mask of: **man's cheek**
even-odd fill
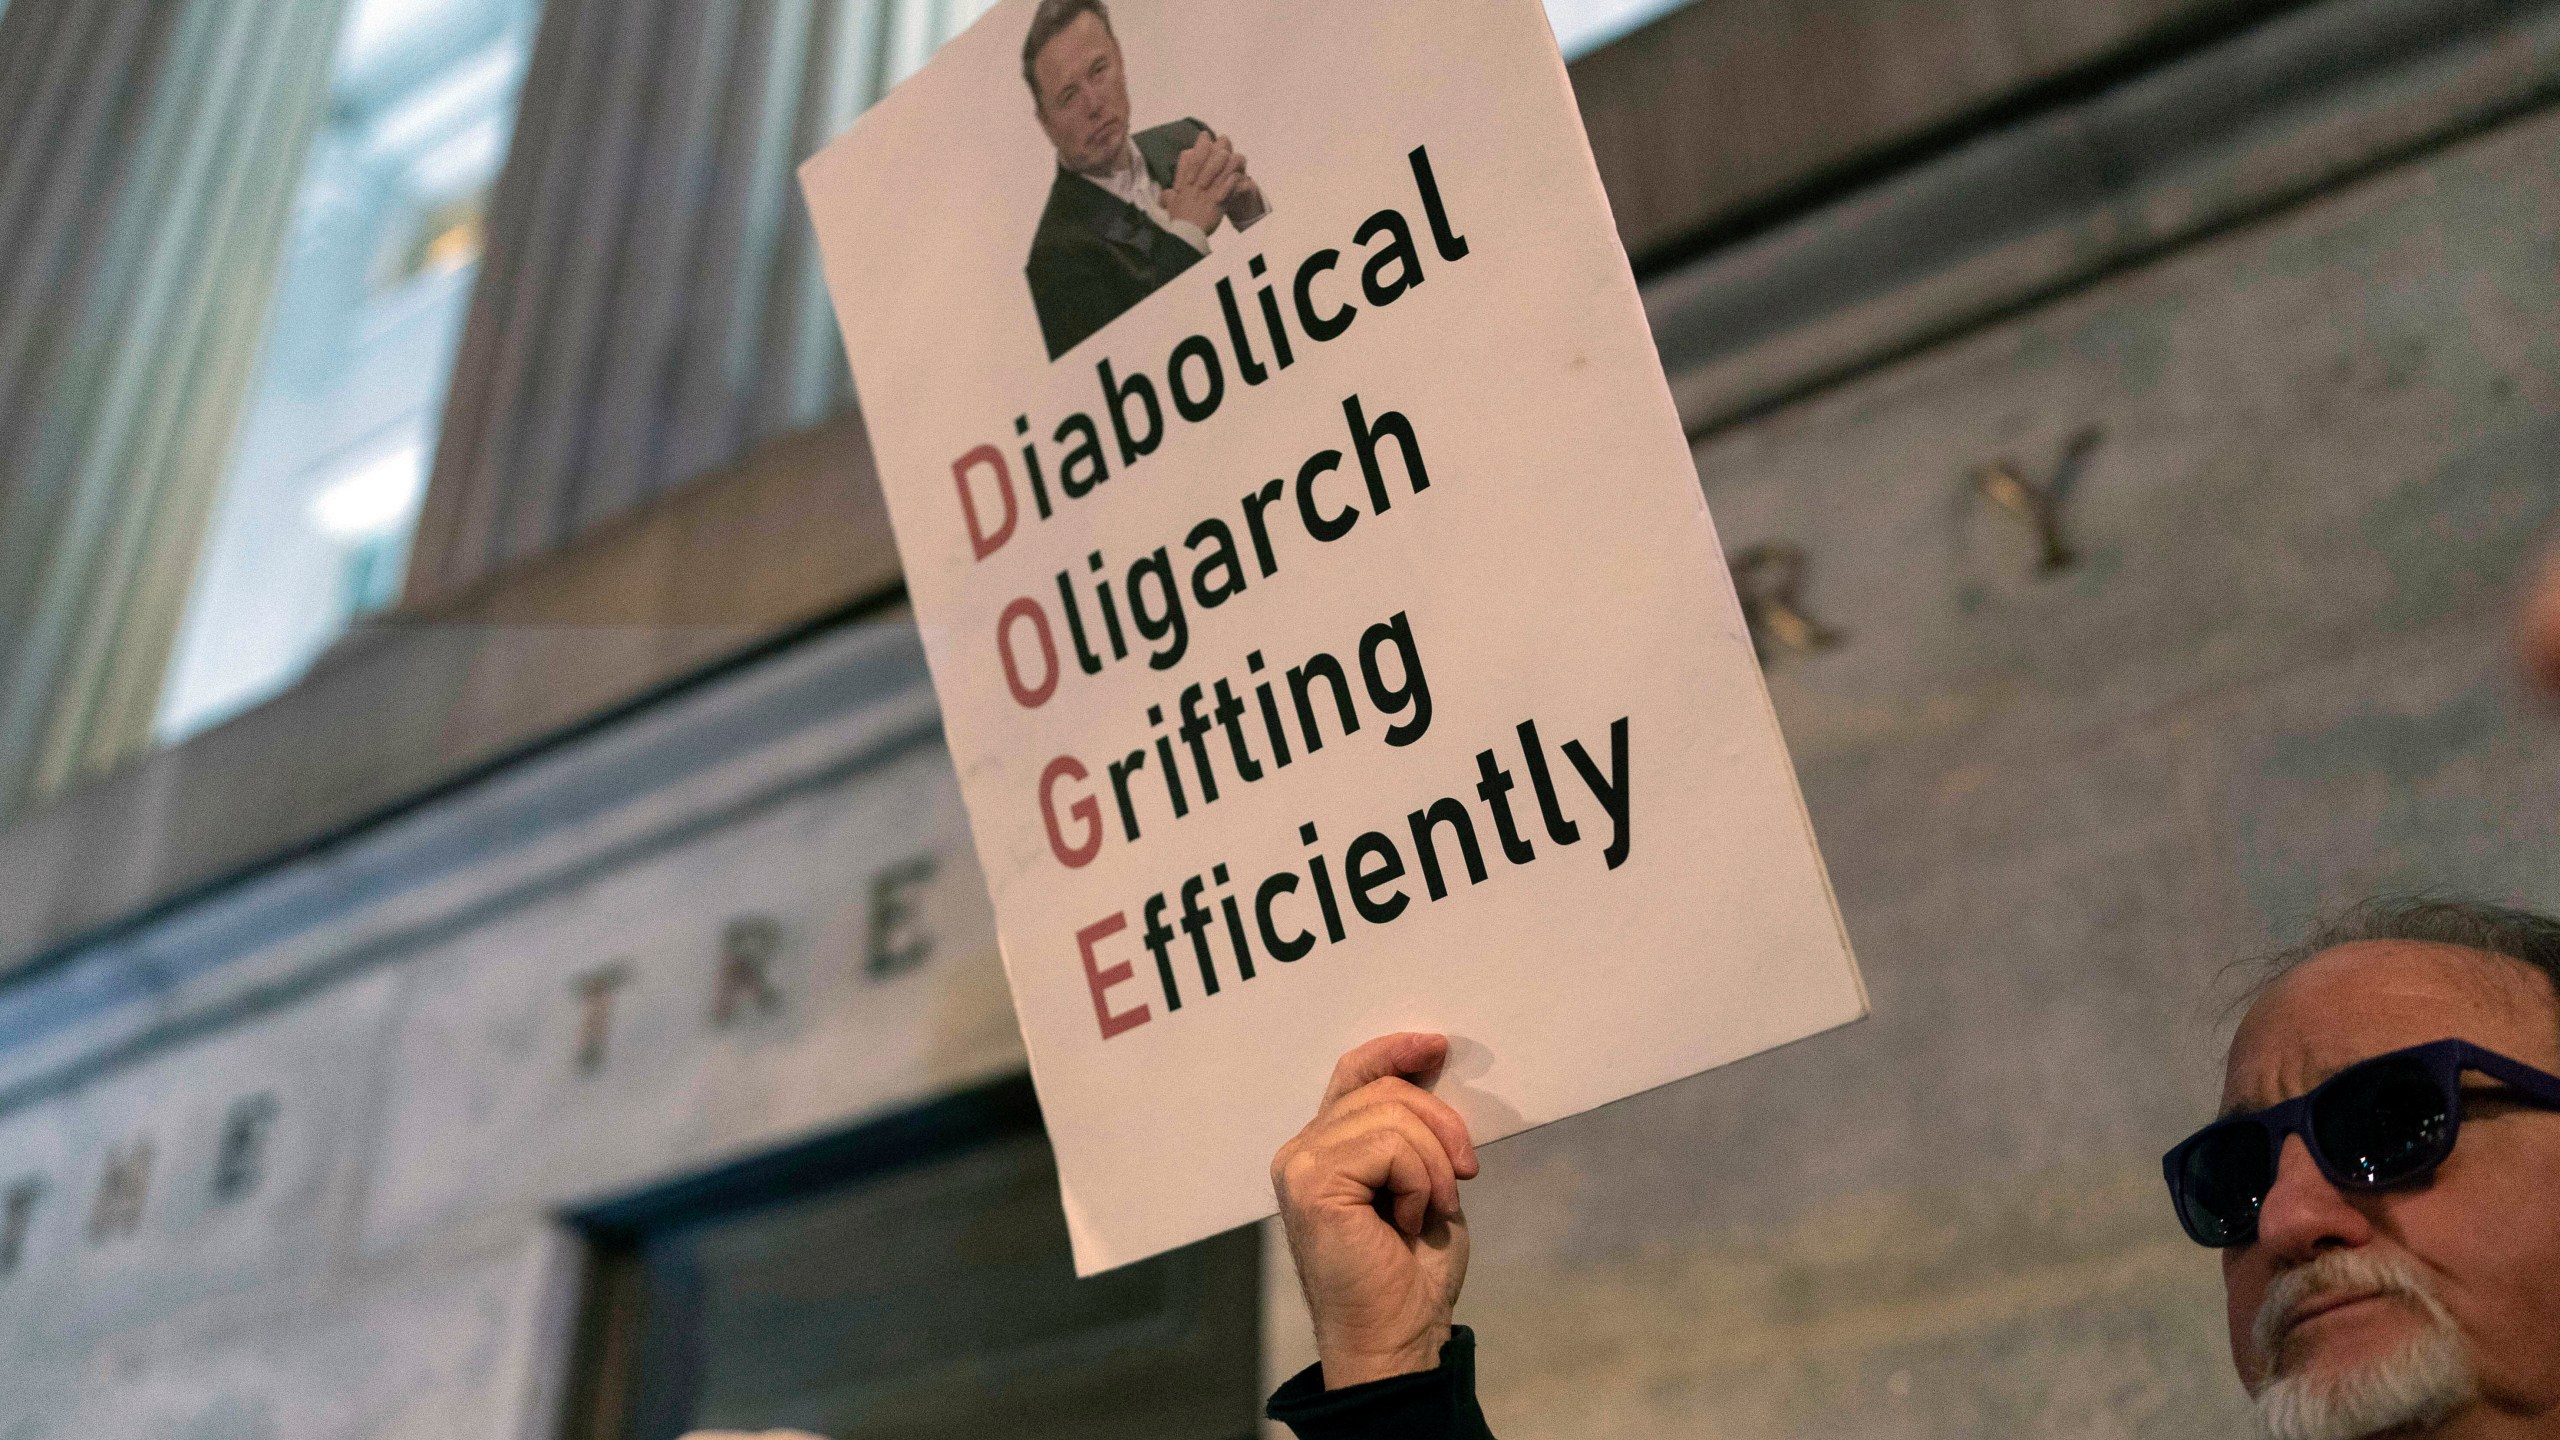
[[[2255,1317],[2265,1291],[2265,1277],[2244,1261],[2232,1258],[2227,1251],[2223,1266],[2226,1297],[2226,1319],[2229,1348],[2237,1369],[2245,1383],[2254,1384],[2263,1369],[2263,1357],[2256,1356],[2252,1339]]]

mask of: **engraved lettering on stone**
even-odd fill
[[[35,1215],[46,1189],[46,1182],[41,1177],[28,1177],[11,1186],[0,1204],[0,1278],[12,1275],[21,1268]]]
[[[870,978],[881,979],[909,972],[925,964],[931,954],[935,940],[922,926],[914,907],[918,892],[938,874],[938,857],[925,853],[876,874],[872,880],[867,971]]]
[[[600,1072],[606,1063],[613,1008],[617,993],[631,982],[632,976],[628,963],[619,961],[577,977],[572,983],[571,990],[581,1006],[579,1033],[574,1066],[581,1076],[591,1076]]]
[[[733,1025],[745,1011],[768,1016],[781,1009],[782,996],[771,980],[770,967],[782,947],[782,925],[768,916],[748,916],[731,921],[723,931],[720,966],[712,1011],[713,1025],[724,1028]]]
[[[212,1177],[212,1192],[217,1203],[230,1204],[253,1193],[264,1177],[269,1139],[281,1110],[275,1096],[264,1094],[238,1100],[226,1115]]]
[[[101,1245],[132,1234],[140,1228],[148,1193],[154,1146],[147,1137],[112,1152],[107,1161],[91,1211],[87,1232],[91,1245]]]
[[[2102,427],[2090,427],[2071,437],[2050,478],[2041,484],[2028,479],[2015,459],[2005,458],[1975,470],[1972,480],[1974,490],[1997,507],[2026,524],[2032,530],[2040,550],[2038,574],[2052,575],[2075,566],[2079,557],[2064,534],[2064,509],[2105,437]]]
[[[1840,645],[1844,634],[1813,617],[1802,596],[1812,567],[1808,553],[1800,546],[1779,542],[1752,546],[1730,558],[1733,579],[1755,647],[1765,664],[1779,647],[1800,653],[1817,653]]]

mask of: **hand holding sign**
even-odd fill
[[[1450,1332],[1452,1311],[1465,1277],[1471,1248],[1457,1186],[1480,1171],[1464,1118],[1419,1085],[1443,1068],[1449,1048],[1445,1037],[1407,1033],[1375,1039],[1341,1057],[1317,1114],[1272,1160],[1273,1186],[1315,1326],[1326,1386],[1335,1388],[1432,1369]]]

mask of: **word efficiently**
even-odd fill
[[[1452,896],[1451,870],[1462,870],[1472,888],[1492,876],[1474,812],[1461,798],[1448,795],[1407,814],[1408,850],[1382,829],[1359,834],[1341,853],[1340,887],[1328,855],[1319,852],[1262,879],[1252,891],[1250,928],[1226,863],[1184,880],[1171,900],[1161,892],[1143,902],[1139,940],[1153,961],[1164,1010],[1170,1015],[1184,1005],[1172,949],[1187,938],[1203,996],[1217,996],[1222,988],[1216,939],[1223,937],[1226,961],[1240,982],[1257,977],[1256,953],[1282,964],[1297,963],[1317,949],[1319,920],[1324,943],[1341,945],[1352,938],[1345,911],[1371,927],[1387,927],[1409,912],[1414,898],[1405,884],[1417,871],[1423,893],[1433,904]],[[1613,871],[1631,856],[1630,719],[1622,717],[1611,725],[1609,764],[1603,768],[1578,739],[1565,742],[1561,752],[1611,828],[1603,859]],[[1104,964],[1097,947],[1130,928],[1125,910],[1084,927],[1075,936],[1100,1032],[1105,1042],[1151,1022],[1155,1013],[1148,1003],[1114,1011],[1108,992],[1136,978],[1134,961]],[[1490,823],[1494,849],[1513,868],[1536,862],[1540,852],[1512,802],[1519,781],[1494,749],[1478,753],[1476,794]],[[1545,839],[1558,848],[1580,843],[1583,829],[1567,812],[1553,766],[1534,721],[1523,721],[1515,730]],[[1323,843],[1314,823],[1300,826],[1299,842],[1312,849]],[[1301,890],[1312,890],[1315,915],[1307,916]],[[1289,900],[1298,904],[1293,918],[1280,912]],[[1178,906],[1174,924],[1164,917]]]
[[[1359,733],[1363,725],[1355,694],[1365,695],[1374,717],[1386,721],[1380,736],[1390,747],[1409,747],[1428,733],[1432,716],[1430,690],[1408,616],[1401,612],[1364,632],[1356,654],[1357,690],[1341,658],[1319,651],[1272,679],[1252,680],[1268,672],[1262,651],[1246,655],[1247,678],[1194,682],[1180,692],[1174,710],[1180,723],[1167,734],[1168,712],[1162,704],[1147,709],[1156,764],[1152,771],[1144,745],[1107,764],[1109,790],[1125,841],[1134,844],[1144,836],[1136,795],[1163,798],[1148,809],[1177,822],[1198,807],[1213,805],[1239,785],[1251,785],[1295,763],[1291,728],[1283,713],[1296,720],[1296,747],[1310,757],[1324,749],[1328,717],[1340,737]],[[1062,755],[1045,768],[1037,788],[1041,815],[1053,854],[1069,869],[1083,868],[1101,852],[1108,830],[1096,797],[1090,792],[1074,793],[1061,811],[1061,786],[1089,782],[1093,775],[1080,760]],[[1213,732],[1222,732],[1231,786],[1222,790]],[[1392,650],[1395,680],[1390,683],[1383,657]],[[1253,705],[1237,693],[1248,686]]]

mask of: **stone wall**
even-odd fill
[[[2546,115],[2448,150],[1703,442],[1698,465],[1728,545],[1792,542],[1812,560],[1799,607],[1846,641],[1815,655],[1776,646],[1773,689],[1876,1004],[1871,1022],[1494,1147],[1469,1202],[1479,1253],[1463,1317],[1481,1330],[1487,1406],[1505,1440],[1671,1435],[2190,1437],[2247,1433],[2223,1346],[2216,1260],[2182,1239],[2161,1195],[2156,1156],[2212,1109],[2230,962],[2295,931],[2307,913],[2375,891],[2433,887],[2560,907],[2560,724],[2522,693],[2509,642],[2517,586],[2560,496],[2560,116]],[[2076,566],[2044,576],[2030,529],[1983,499],[1973,477],[1999,463],[2041,484],[2076,435],[2097,438],[2063,512]]]
[[[1810,564],[1791,606],[1842,644],[1805,652],[1770,625],[1774,692],[1877,1004],[1871,1022],[1497,1146],[1469,1199],[1480,1251],[1463,1317],[1482,1331],[1487,1404],[1504,1436],[2212,1436],[2244,1433],[2222,1345],[2214,1258],[2177,1236],[2153,1158],[2210,1106],[2228,961],[2289,933],[2311,910],[2380,889],[2436,886],[2559,905],[2560,725],[2521,696],[2506,649],[2514,585],[2560,502],[2560,122],[2533,80],[2444,128],[2402,127],[2273,212],[2228,209],[2169,249],[2049,269],[1998,318],[1852,363],[1828,353],[1812,387],[1703,433],[1697,461],[1728,545],[1795,545]],[[8,983],[0,1014],[0,1440],[330,1440],[351,1435],[548,1439],[582,1259],[561,1214],[1019,1069],[989,928],[918,659],[897,621],[833,630],[526,757],[520,746],[774,632],[895,575],[844,526],[782,526],[802,491],[752,505],[713,486],[453,620],[371,641],[292,699],[314,722],[218,735],[122,786],[115,811],[64,811],[0,845]],[[1982,492],[1988,470],[2042,486],[2079,447],[2060,530],[2077,562],[2040,575],[2037,537]],[[774,920],[777,1005],[717,1014],[734,921]],[[918,890],[929,960],[876,936],[884,878]],[[1268,1368],[1294,1369],[1307,1345],[1275,1249]],[[2498,32],[2481,47],[2530,81],[2540,53]],[[351,828],[260,830],[262,813],[287,808]],[[858,467],[809,456],[812,494]],[[2179,7],[2113,7],[2134,34]],[[375,746],[293,746],[365,731]]]
[[[979,879],[912,628],[892,621],[852,628],[125,937],[0,992],[0,1195],[24,1196],[0,1212],[0,1437],[21,1440],[336,1440],[363,1436],[549,1440],[569,1368],[585,1249],[566,1221],[576,1212],[1020,1072],[1023,1062]]]
[[[1910,151],[1942,148],[2020,108],[2036,92],[2087,86],[2105,72],[2136,69],[2295,7],[2299,0],[1942,0],[1921,6],[1894,0],[1699,0],[1574,65],[1574,82],[1628,250],[1653,265],[1746,231],[1815,192],[1840,193],[1904,162]]]

